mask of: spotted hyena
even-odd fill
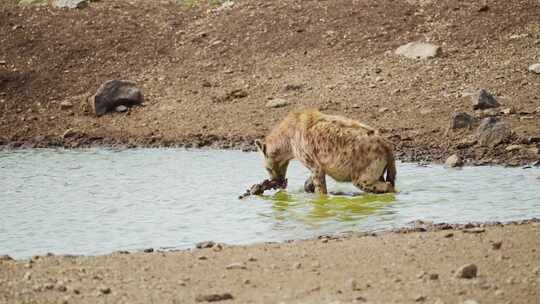
[[[311,171],[311,176],[305,184],[306,191],[314,191],[320,194],[326,194],[327,190],[325,177],[327,175],[340,182],[351,182],[363,191],[377,193],[394,192],[394,187],[396,171],[392,144],[385,139],[374,129],[357,121],[340,116],[324,114],[316,110],[306,110],[297,112],[292,112],[265,137],[264,141],[255,141],[258,149],[264,157],[265,167],[272,179],[281,181],[285,178],[290,159],[297,159]]]

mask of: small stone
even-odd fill
[[[474,228],[468,228],[463,230],[464,233],[473,233],[473,234],[477,233],[481,233],[485,232],[485,229],[484,228],[476,227]]]
[[[207,248],[211,248],[215,246],[216,245],[215,242],[211,241],[203,241],[205,242],[200,242],[196,244],[196,248],[201,249]]]
[[[67,287],[63,285],[57,285],[56,288],[59,292],[65,292],[67,291]]]
[[[301,267],[301,263],[297,262],[298,263],[293,264],[293,268],[296,269],[300,269]]]
[[[0,261],[13,261],[13,257],[12,259],[9,255],[0,255]]]
[[[352,278],[347,281],[347,285],[351,290],[355,291],[360,290],[360,288],[358,282],[353,278]]]
[[[151,253],[155,250],[152,248],[147,248],[142,251],[145,253]]]
[[[496,290],[494,294],[499,297],[499,296],[503,296],[504,295],[504,291],[500,289],[499,289],[497,290]]]
[[[122,105],[115,107],[115,112],[122,113],[122,112],[126,112],[128,109],[125,105]]]
[[[229,270],[236,269],[247,269],[247,267],[242,263],[232,263],[228,265],[225,268]]]
[[[441,51],[441,47],[429,43],[419,42],[411,42],[401,46],[396,49],[395,54],[403,56],[407,58],[416,59],[426,59],[435,57],[439,55]]]
[[[455,129],[466,128],[472,125],[474,121],[474,118],[468,114],[463,112],[456,112],[452,114],[452,120],[450,126],[451,129]]]
[[[60,107],[62,110],[66,110],[69,109],[73,107],[73,104],[71,102],[67,101],[63,101],[60,103]]]
[[[76,9],[74,8],[80,9],[84,8],[88,6],[88,0],[55,0],[53,3],[54,6],[59,8],[63,8]]]
[[[205,256],[200,256],[196,259],[201,260],[207,260],[207,257]]]
[[[537,64],[533,64],[528,67],[528,70],[531,72],[538,74],[540,74],[540,63],[535,63]]]
[[[434,273],[432,274],[430,274],[429,277],[430,280],[437,280],[439,279],[439,275]]]
[[[381,108],[377,111],[380,113],[384,113],[388,111],[389,111],[389,109],[385,107]]]
[[[66,139],[72,137],[74,137],[78,134],[75,130],[71,129],[67,129],[62,135],[61,137],[62,139]]]
[[[500,241],[492,243],[492,249],[494,250],[498,250],[500,249],[502,245],[502,241]]]
[[[26,272],[24,276],[24,279],[27,280],[31,280],[31,273],[30,272]]]
[[[290,104],[289,101],[283,99],[277,98],[271,100],[266,103],[266,107],[271,108],[279,108],[287,106]]]
[[[444,162],[446,166],[451,168],[455,167],[459,167],[463,165],[463,161],[462,160],[457,154],[454,154],[447,158],[448,159]]]
[[[510,145],[506,147],[505,150],[510,152],[511,151],[521,150],[522,146],[520,145]]]
[[[452,232],[448,232],[450,233],[447,233],[443,236],[446,238],[450,238],[454,236],[454,233]]]
[[[111,289],[108,287],[103,286],[99,288],[99,292],[102,294],[109,294],[111,293]]]
[[[466,300],[462,303],[465,304],[479,304],[476,300],[469,299],[467,300]]]
[[[422,302],[426,300],[426,297],[422,295],[420,295],[416,297],[415,300],[417,302]]]
[[[471,95],[473,107],[474,110],[481,110],[498,107],[500,106],[499,102],[489,93],[484,89],[482,89],[477,92],[476,93]]]
[[[515,114],[516,112],[514,108],[510,107],[511,108],[505,108],[501,110],[501,113],[505,115]]]
[[[218,294],[200,295],[196,296],[196,302],[216,302],[221,301],[234,299],[234,297],[229,293],[221,293],[223,294]]]
[[[477,271],[478,269],[476,265],[474,264],[468,264],[459,268],[456,273],[456,276],[459,278],[471,279],[477,276]]]
[[[123,80],[112,80],[106,82],[100,86],[93,98],[94,111],[97,116],[103,115],[121,105],[128,106],[138,105],[143,103],[143,95],[141,91],[134,82]]]
[[[251,283],[252,282],[248,279],[245,279],[243,282],[243,284],[247,285]]]

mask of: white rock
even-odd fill
[[[540,63],[536,63],[538,64],[533,64],[528,67],[528,70],[534,73],[539,74],[540,74]]]
[[[401,46],[396,49],[395,54],[398,55],[404,56],[408,58],[417,59],[424,59],[436,57],[440,54],[441,48],[440,46],[434,45],[429,43],[419,42],[412,42]]]
[[[446,166],[449,167],[458,167],[462,165],[463,163],[461,159],[457,154],[454,154],[447,158],[447,159],[445,163]]]
[[[290,103],[286,100],[278,98],[270,100],[266,103],[266,107],[273,108],[278,108],[288,106]]]

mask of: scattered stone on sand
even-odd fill
[[[459,167],[463,165],[463,161],[462,160],[457,154],[454,154],[447,158],[448,159],[444,162],[446,166],[451,168],[455,167]]]
[[[207,248],[211,248],[215,246],[216,244],[215,242],[211,241],[203,241],[205,242],[200,242],[196,244],[196,248],[201,249]]]
[[[229,293],[222,293],[220,294],[216,294],[200,295],[196,296],[196,302],[215,302],[234,299],[234,297]]]
[[[471,95],[474,110],[481,110],[498,107],[500,106],[499,102],[489,93],[484,89],[482,89],[477,92],[476,93]]]
[[[429,279],[432,280],[437,280],[439,279],[439,275],[435,273],[433,273],[429,275]]]
[[[452,114],[452,119],[450,127],[452,129],[457,129],[466,128],[472,125],[474,121],[474,118],[470,115],[466,113],[462,112],[456,112]]]
[[[242,199],[250,195],[262,195],[265,191],[275,189],[285,189],[287,186],[287,179],[280,181],[267,179],[262,182],[257,184],[255,184],[250,188],[246,190],[246,192],[239,196],[239,199]]]
[[[102,294],[109,294],[111,293],[111,289],[109,287],[103,286],[99,288],[99,292]]]
[[[481,146],[493,147],[503,142],[510,136],[510,132],[507,128],[504,123],[500,122],[498,118],[493,117],[489,117],[482,120],[481,123],[476,132],[476,134],[478,141]]]
[[[24,276],[22,277],[26,280],[31,280],[31,274],[30,272],[26,272]]]
[[[411,42],[397,48],[394,54],[403,56],[407,58],[416,59],[426,59],[435,57],[439,55],[441,51],[440,46],[428,43],[422,42]]]
[[[94,96],[94,111],[97,116],[101,116],[111,111],[115,110],[117,106],[123,105],[128,107],[142,104],[143,100],[143,95],[141,91],[134,82],[125,80],[112,80],[104,83],[98,90]]]
[[[242,263],[232,263],[230,264],[225,266],[225,268],[229,270],[240,269],[247,269],[246,265]]]
[[[456,273],[456,276],[459,278],[471,279],[476,277],[477,275],[478,268],[477,267],[475,264],[468,264],[459,268]]]
[[[426,300],[426,297],[422,295],[417,295],[419,296],[415,297],[415,301],[418,302],[422,302]]]
[[[473,234],[477,233],[481,233],[485,232],[485,229],[480,227],[474,227],[476,228],[471,228],[463,229],[463,232],[466,233],[473,233]]]
[[[235,89],[233,90],[221,95],[222,96],[213,97],[212,100],[215,103],[224,103],[237,99],[244,98],[248,96],[248,94],[245,90],[241,89]]]
[[[88,6],[88,0],[55,0],[52,5],[58,8],[65,8],[76,9],[74,8],[80,9],[84,8]]]
[[[502,246],[502,241],[496,241],[498,242],[493,242],[492,245],[491,244],[493,250],[499,250]]]
[[[67,110],[73,107],[73,104],[71,102],[67,101],[62,101],[60,104],[60,109],[63,110]]]
[[[450,233],[447,233],[443,236],[446,238],[450,238],[454,236],[454,233],[452,232],[448,232]]]
[[[303,84],[288,84],[284,86],[284,91],[297,91],[301,90],[304,86]]]
[[[269,100],[266,104],[266,107],[271,108],[279,108],[287,106],[291,103],[290,102],[284,99],[278,98],[277,98]]]
[[[540,74],[540,63],[535,63],[537,64],[533,64],[528,67],[528,70],[531,72],[538,74]]]

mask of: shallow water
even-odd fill
[[[425,167],[414,164],[398,164],[397,194],[364,195],[351,185],[329,181],[329,191],[347,193],[322,199],[303,192],[303,183],[309,172],[298,163],[293,162],[289,171],[289,187],[287,192],[272,192],[262,197],[237,198],[249,185],[267,178],[258,154],[235,151],[192,151],[168,149],[100,150],[24,150],[12,152],[0,152],[0,253],[19,258],[50,252],[58,254],[103,254],[118,250],[128,250],[148,248],[186,248],[205,240],[235,244],[294,239],[347,231],[380,230],[402,226],[416,219],[431,220],[436,222],[503,221],[540,217],[540,168],[469,167],[461,169],[447,169],[436,165]]]

